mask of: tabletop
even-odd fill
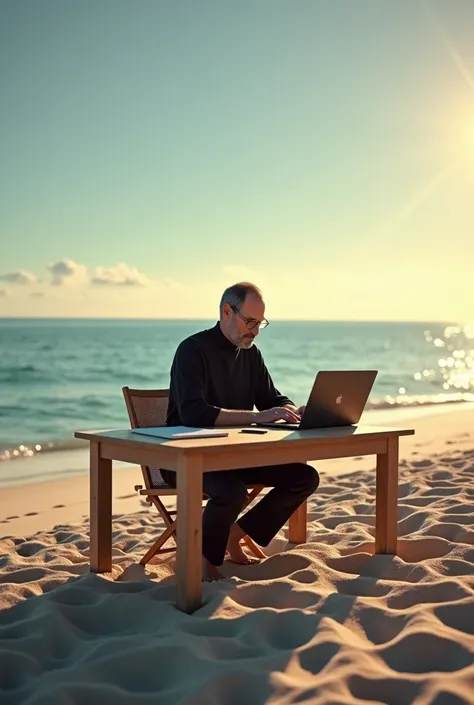
[[[322,444],[330,441],[359,440],[405,436],[414,434],[414,429],[409,429],[390,427],[360,425],[354,426],[321,429],[295,430],[282,428],[268,429],[268,433],[260,434],[241,433],[242,429],[247,427],[217,427],[221,430],[227,431],[229,436],[186,439],[167,439],[134,433],[129,429],[79,431],[74,434],[76,438],[87,440],[91,442],[110,443],[151,449],[161,446],[182,451],[193,451],[219,449],[226,448],[230,445],[238,447],[243,450],[243,446],[273,446],[277,444],[292,442],[299,445],[309,442],[313,445],[318,442]]]

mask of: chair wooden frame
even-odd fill
[[[176,551],[176,520],[177,510],[168,510],[159,497],[177,495],[177,490],[171,486],[154,488],[149,466],[141,466],[145,487],[141,485],[135,485],[135,490],[140,496],[144,496],[149,504],[154,505],[164,522],[166,528],[141,559],[139,564],[146,565],[156,554],[162,554]],[[122,390],[130,422],[132,428],[165,425],[168,405],[169,389],[146,390],[140,389],[134,389],[124,386]],[[156,400],[157,408],[153,418],[139,418],[137,405],[141,401],[145,402]],[[265,554],[253,541],[248,535],[241,540],[256,557],[265,558]],[[244,508],[257,497],[265,487],[264,485],[250,485]],[[175,546],[165,548],[164,544],[174,538]],[[207,501],[207,496],[203,494],[203,501]]]

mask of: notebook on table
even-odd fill
[[[225,437],[229,435],[228,431],[215,429],[198,428],[183,426],[163,426],[160,427],[134,428],[130,430],[134,433],[173,440],[186,439],[216,437]]]

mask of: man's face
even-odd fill
[[[228,316],[228,326],[227,335],[232,342],[238,347],[246,349],[251,347],[255,338],[259,333],[259,323],[264,319],[265,309],[265,304],[259,297],[254,294],[248,294],[243,304],[239,307],[237,311],[233,310],[229,307]]]

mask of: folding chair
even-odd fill
[[[165,481],[159,469],[146,466],[141,466],[145,487],[136,484],[135,489],[141,496],[145,496],[148,503],[154,505],[165,523],[166,528],[157,540],[140,560],[140,564],[145,565],[157,554],[167,553],[176,551],[176,510],[168,510],[159,497],[176,495],[177,491]],[[134,389],[124,386],[122,390],[132,428],[160,426],[166,425],[169,394],[169,389],[155,390],[144,390]],[[262,550],[255,544],[249,536],[245,536],[242,540],[254,555],[261,558],[267,557]],[[265,486],[261,485],[250,485],[245,507],[258,496]],[[170,539],[174,539],[174,546],[165,548],[163,547]],[[207,496],[203,494],[203,500],[207,501]]]

